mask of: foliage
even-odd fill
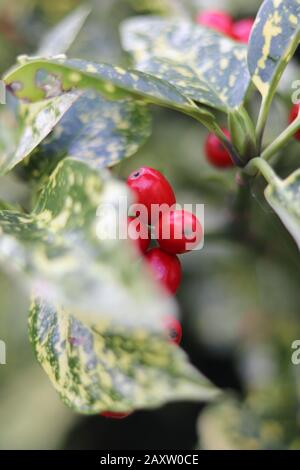
[[[129,57],[130,65],[112,65],[92,60],[66,56],[89,15],[86,8],[78,8],[45,36],[35,55],[20,56],[16,65],[5,73],[4,78],[10,97],[10,109],[1,114],[5,133],[0,135],[0,173],[6,178],[12,174],[24,176],[31,186],[33,206],[27,201],[26,210],[3,200],[0,207],[0,260],[19,274],[32,298],[29,320],[29,333],[37,358],[65,403],[76,411],[93,415],[106,409],[125,412],[143,408],[152,408],[177,399],[210,400],[218,395],[218,389],[190,364],[183,351],[169,344],[163,330],[163,318],[166,312],[177,315],[177,304],[160,291],[140,264],[134,250],[123,240],[99,240],[95,233],[108,221],[100,218],[97,209],[104,202],[117,203],[118,198],[128,194],[125,187],[115,176],[127,158],[138,152],[152,134],[150,106],[155,105],[187,116],[219,137],[229,152],[238,172],[238,185],[229,177],[212,174],[202,162],[199,181],[194,161],[188,171],[181,162],[179,173],[210,189],[209,203],[221,204],[229,189],[234,195],[226,222],[222,219],[216,235],[248,246],[250,252],[243,259],[247,265],[267,251],[280,259],[294,258],[294,246],[279,228],[280,238],[288,245],[287,256],[277,239],[271,240],[268,222],[275,211],[299,247],[299,164],[294,162],[283,165],[283,147],[292,148],[292,137],[300,127],[300,116],[278,136],[268,139],[268,121],[272,122],[271,106],[276,106],[280,81],[300,42],[300,5],[298,0],[279,1],[264,0],[259,10],[248,47],[218,33],[196,25],[186,16],[168,16],[168,1],[163,16],[139,16],[125,20],[120,28],[122,45]],[[217,426],[222,445],[231,448],[290,448],[298,446],[293,412],[299,399],[289,368],[283,367],[272,383],[259,390],[248,390],[246,401],[224,398],[215,405],[210,405],[199,425],[205,448],[211,448],[210,431]],[[223,275],[228,266],[217,260],[220,272],[202,272],[201,287],[194,290],[200,295],[199,310],[210,319],[206,326],[224,323],[234,331],[234,335],[214,334],[232,346],[241,347],[243,336],[240,332],[242,304],[254,309],[258,297],[253,272],[242,273],[241,262],[225,279]],[[288,342],[274,327],[270,334],[283,350]],[[225,118],[232,135],[230,142],[221,130]],[[223,311],[214,315],[228,292],[234,303],[223,302]],[[249,219],[257,215],[262,205],[261,220],[254,226]],[[259,102],[259,112],[256,120],[251,104]],[[282,377],[289,377],[290,392],[286,392]],[[279,429],[278,422],[284,415],[289,423]],[[252,428],[244,433],[244,422],[252,424]],[[233,317],[224,322],[220,316],[225,313]],[[278,353],[272,360],[286,363]],[[246,295],[240,303],[239,288]],[[275,423],[264,414],[276,415]],[[266,395],[272,403],[268,409]],[[278,391],[271,390],[278,383]],[[266,188],[261,176],[268,182]]]

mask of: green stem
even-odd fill
[[[202,115],[200,115],[196,112],[192,111],[194,112],[189,114],[189,115],[194,118],[201,123],[201,124],[206,126],[210,132],[213,132],[221,141],[230,154],[231,157],[235,165],[239,167],[243,167],[244,165],[237,152],[231,142],[223,132],[222,130],[216,121],[209,121],[205,122]]]
[[[300,114],[299,114],[297,119],[296,119],[287,127],[285,131],[280,134],[262,153],[261,156],[264,160],[268,160],[282,148],[295,134],[300,128]]]
[[[272,102],[273,96],[270,92],[269,94],[264,97],[263,97],[260,110],[256,128],[256,136],[258,149],[258,152],[260,152],[262,144],[265,129],[269,114],[270,109]]]
[[[228,151],[235,165],[239,167],[243,167],[245,165],[244,164],[240,157],[235,148],[230,141],[223,132],[221,128],[217,125],[212,128],[212,129],[212,130],[222,142],[225,147]]]
[[[260,157],[255,157],[257,158],[252,159],[245,168],[245,172],[249,175],[254,177],[257,173],[258,170],[261,174],[262,174],[268,183],[273,185],[274,186],[278,187],[280,186],[282,182],[280,178],[277,175],[269,164],[264,160]]]

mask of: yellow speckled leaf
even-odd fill
[[[20,134],[16,148],[12,148],[7,152],[0,153],[0,173],[1,175],[11,170],[16,165],[27,157],[46,137],[78,98],[75,92],[73,92],[66,95],[46,100],[41,105],[40,103],[34,106],[24,121]]]
[[[279,181],[278,184],[270,185],[265,189],[265,196],[268,202],[280,218],[295,240],[300,250],[300,170],[298,170],[283,181]]]
[[[117,332],[111,329],[109,323],[105,325],[95,325],[89,328],[63,310],[37,299],[32,306],[29,321],[29,333],[37,358],[65,403],[79,413],[94,414],[109,410],[117,412],[129,412],[135,409],[156,407],[169,401],[180,400],[210,400],[216,397],[218,390],[203,376],[190,365],[184,352],[169,342],[164,336],[151,334],[145,330],[137,328],[129,334],[125,330]]]
[[[121,99],[130,96],[145,98],[148,102],[170,107],[178,110],[190,112],[197,109],[191,100],[183,95],[172,85],[165,81],[139,71],[132,71],[106,64],[100,64],[77,59],[68,59],[61,57],[51,59],[23,57],[20,64],[9,70],[3,79],[11,92],[18,98],[33,102],[52,97],[75,88],[82,89],[92,88],[109,99]],[[202,114],[212,120],[212,115],[203,109]]]
[[[69,95],[76,95],[76,99],[54,127],[50,135],[42,141],[31,157],[26,163],[25,172],[36,178],[51,172],[59,161],[66,156],[73,157],[84,162],[90,166],[98,169],[115,165],[122,159],[130,156],[135,153],[151,134],[151,118],[148,108],[144,103],[131,98],[115,101],[105,99],[92,90],[67,93],[51,100],[58,100],[69,101]],[[37,105],[30,104],[29,109]],[[12,159],[11,166],[16,162]],[[23,152],[23,156],[27,155]]]
[[[287,64],[291,59],[300,41],[300,0],[265,0],[260,8],[252,33],[249,46],[248,59],[248,63],[253,82],[260,92],[264,97],[273,92]]]
[[[195,101],[223,110],[240,106],[243,102],[250,80],[247,64],[247,47],[213,31],[183,20],[166,20],[156,17],[145,16],[127,20],[122,24],[121,33],[123,48],[133,56],[135,65],[138,69],[164,79],[176,86],[184,95]]]

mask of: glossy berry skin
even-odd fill
[[[150,167],[143,167],[131,173],[127,180],[127,184],[136,196],[136,203],[144,205],[148,212],[148,222],[150,225],[156,222],[151,220],[151,209],[153,204],[160,205],[165,204],[171,207],[176,203],[176,200],[174,192],[170,184],[160,172]]]
[[[215,30],[227,36],[231,36],[232,32],[233,21],[231,16],[225,12],[221,11],[213,10],[208,10],[198,14],[196,21],[198,24]]]
[[[181,264],[177,256],[170,254],[165,252],[159,248],[152,248],[145,256],[145,260],[148,264],[157,282],[158,282],[166,289],[168,293],[175,294],[180,284],[182,276],[182,271]]]
[[[134,243],[138,251],[142,254],[146,252],[149,247],[151,240],[149,230],[147,225],[141,223],[141,221],[137,220],[133,217],[127,217],[128,229],[128,236]]]
[[[202,240],[203,232],[201,224],[195,215],[190,212],[182,210],[172,210],[161,216],[155,230],[157,240],[161,248],[169,253],[176,254],[183,254],[196,248]]]
[[[246,18],[235,22],[234,23],[232,27],[232,37],[238,41],[244,43],[248,44],[253,26],[254,24],[254,19],[252,18]]]
[[[205,154],[207,159],[209,163],[216,167],[221,168],[231,168],[234,164],[231,158],[229,153],[220,140],[215,134],[209,133],[206,140],[205,145]],[[230,140],[230,134],[228,130],[223,128],[224,133]]]
[[[122,413],[106,411],[107,412],[102,412],[100,415],[103,417],[111,419],[120,420],[127,418],[132,413]]]
[[[178,345],[181,343],[182,335],[182,328],[180,323],[177,319],[170,315],[165,318],[164,322],[164,326],[168,334],[170,342],[175,344]]]
[[[291,124],[298,116],[300,109],[300,104],[295,104],[291,109],[289,117],[289,123]],[[294,137],[295,137],[295,139],[300,141],[300,130],[298,131],[297,131]]]

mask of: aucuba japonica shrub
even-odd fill
[[[267,184],[262,190],[269,205],[278,216],[299,246],[299,180],[299,169],[284,178],[275,170],[286,146],[300,130],[300,116],[293,109],[285,130],[270,143],[265,132],[281,78],[300,42],[300,3],[296,0],[279,1],[264,0],[252,27],[250,18],[238,24],[228,17],[217,15],[198,16],[194,22],[176,17],[141,16],[126,20],[120,27],[122,47],[132,60],[128,68],[67,57],[68,49],[88,14],[84,9],[77,10],[59,27],[49,34],[34,56],[20,56],[17,64],[3,76],[19,125],[19,135],[14,149],[1,155],[0,170],[2,175],[21,167],[29,180],[37,185],[34,208],[29,211],[3,205],[0,214],[1,239],[0,250],[2,260],[10,260],[12,268],[21,275],[32,297],[29,319],[29,335],[38,360],[66,404],[81,413],[123,416],[141,408],[152,408],[166,402],[180,399],[209,400],[218,396],[219,390],[190,364],[184,352],[170,340],[166,317],[176,319],[177,305],[173,296],[181,281],[181,268],[177,255],[186,251],[185,240],[160,240],[160,219],[156,235],[160,248],[149,247],[150,240],[138,245],[140,253],[126,240],[98,240],[95,229],[97,209],[102,203],[115,203],[120,195],[138,193],[149,206],[156,197],[171,205],[175,202],[174,190],[151,169],[149,186],[136,186],[142,173],[134,172],[126,183],[119,180],[108,170],[136,152],[151,134],[150,105],[168,108],[190,117],[207,130],[206,154],[208,161],[222,171],[234,171],[237,177],[236,194],[251,194],[254,183],[263,176]],[[172,227],[182,214],[169,212],[163,216]],[[250,106],[253,96],[261,96],[260,110],[256,114]],[[181,337],[180,324],[176,324],[175,333]],[[169,289],[161,289],[155,278]]]

